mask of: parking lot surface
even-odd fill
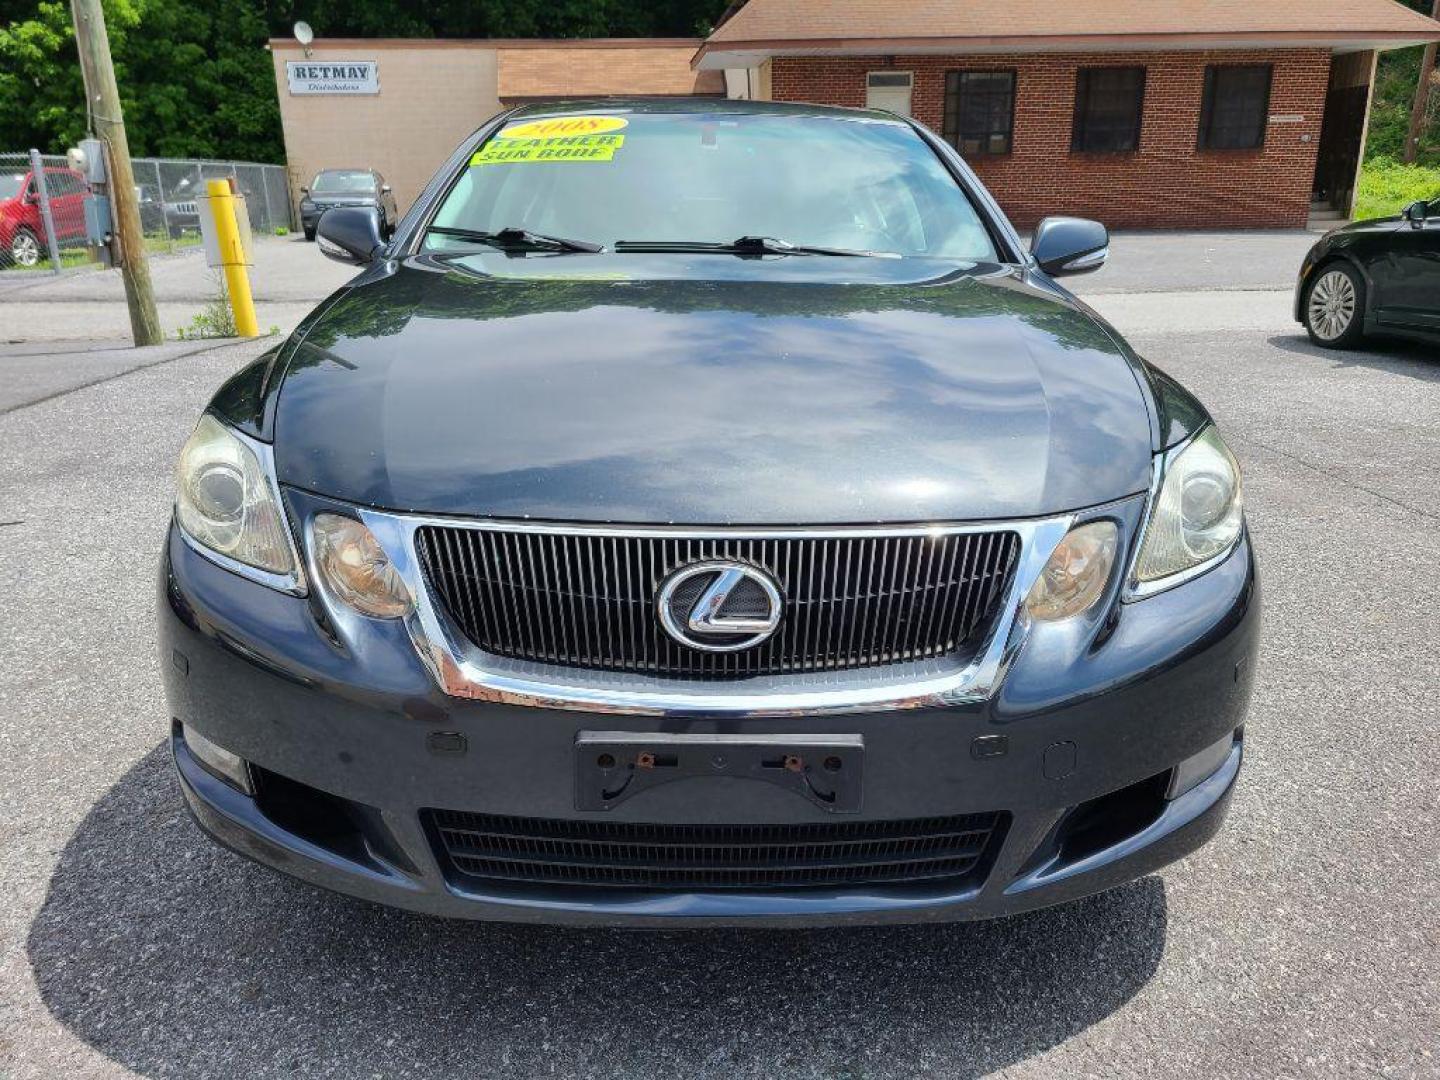
[[[1220,295],[1128,266],[1117,245],[1116,264],[1081,284],[1141,352],[1201,395],[1243,462],[1249,518],[1262,564],[1266,624],[1244,768],[1226,827],[1211,846],[1162,874],[1080,903],[995,922],[914,928],[652,934],[511,927],[430,920],[315,891],[212,847],[187,819],[170,773],[153,622],[155,564],[171,501],[173,460],[204,402],[222,379],[267,343],[135,355],[103,375],[13,392],[0,421],[0,847],[0,1077],[59,1076],[869,1077],[1419,1077],[1440,1075],[1440,850],[1439,611],[1432,590],[1440,553],[1440,358],[1421,347],[1383,346],[1346,354],[1314,350],[1288,316],[1288,277],[1259,275]]]

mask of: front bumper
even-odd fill
[[[452,698],[440,692],[398,623],[370,622],[362,640],[342,643],[327,632],[310,599],[275,592],[233,575],[193,551],[172,528],[161,573],[160,628],[175,759],[183,792],[201,827],[228,847],[314,884],[411,910],[471,918],[646,926],[879,922],[982,918],[1043,906],[1108,888],[1147,873],[1199,847],[1219,829],[1240,764],[1259,624],[1258,586],[1248,537],[1214,570],[1171,591],[1123,606],[1096,642],[1078,650],[1023,648],[989,700],[951,706],[821,717],[733,718],[615,716]],[[621,727],[633,732],[764,734],[849,733],[865,739],[863,821],[1003,812],[1006,823],[980,874],[957,884],[675,892],[568,885],[484,884],[457,874],[424,822],[426,808],[561,821],[791,825],[835,821],[835,816],[776,786],[717,776],[657,786],[606,811],[577,811],[573,747],[580,732]],[[189,728],[317,799],[314,821],[280,813],[208,772],[184,741]],[[1065,834],[1082,813],[1133,789],[1151,800],[1093,843],[1074,845]],[[1006,752],[981,754],[977,741],[1002,736]],[[1196,767],[1179,790],[1165,785]]]
[[[308,230],[313,230],[318,224],[319,219],[330,209],[349,207],[365,209],[372,209],[380,214],[381,208],[377,203],[348,203],[330,204],[319,206],[309,206],[301,205],[299,209],[302,227]]]

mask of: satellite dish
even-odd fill
[[[293,31],[294,37],[302,46],[307,47],[314,41],[314,34],[312,29],[308,23],[304,21],[298,21],[294,24]]]

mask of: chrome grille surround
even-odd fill
[[[1075,518],[1073,514],[1020,521],[898,526],[790,527],[647,527],[453,518],[356,508],[355,512],[376,537],[416,599],[415,611],[404,621],[411,641],[440,688],[455,698],[605,714],[701,717],[807,716],[945,706],[988,699],[1026,633],[1021,603]],[[640,673],[584,669],[494,656],[476,647],[433,596],[417,553],[417,531],[426,525],[524,533],[689,539],[742,538],[765,539],[864,538],[1007,532],[1018,534],[1019,550],[1007,589],[983,640],[966,653],[850,670],[762,675],[738,681],[674,679]],[[363,617],[321,592],[327,608],[341,634]],[[307,543],[307,556],[313,560],[314,542]]]
[[[572,667],[715,680],[868,668],[971,652],[993,617],[1018,555],[1019,537],[1010,531],[832,538],[780,538],[719,535],[701,539],[581,534],[524,534],[472,527],[427,525],[416,531],[417,550],[432,596],[472,642],[483,651],[508,658]],[[681,642],[660,609],[664,583],[681,574],[721,565],[752,568],[771,582],[779,627],[748,645],[742,633],[739,649]],[[684,606],[687,613],[705,583],[700,581]]]

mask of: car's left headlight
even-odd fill
[[[248,575],[269,585],[293,589],[300,584],[300,572],[291,535],[277,493],[255,448],[208,412],[200,421],[180,455],[177,471],[176,519],[186,536],[203,552],[219,556],[221,561],[262,572]]]
[[[1139,591],[1165,587],[1166,580],[1203,566],[1228,552],[1239,538],[1243,525],[1241,476],[1237,462],[1212,424],[1168,461],[1135,564],[1134,577]]]

